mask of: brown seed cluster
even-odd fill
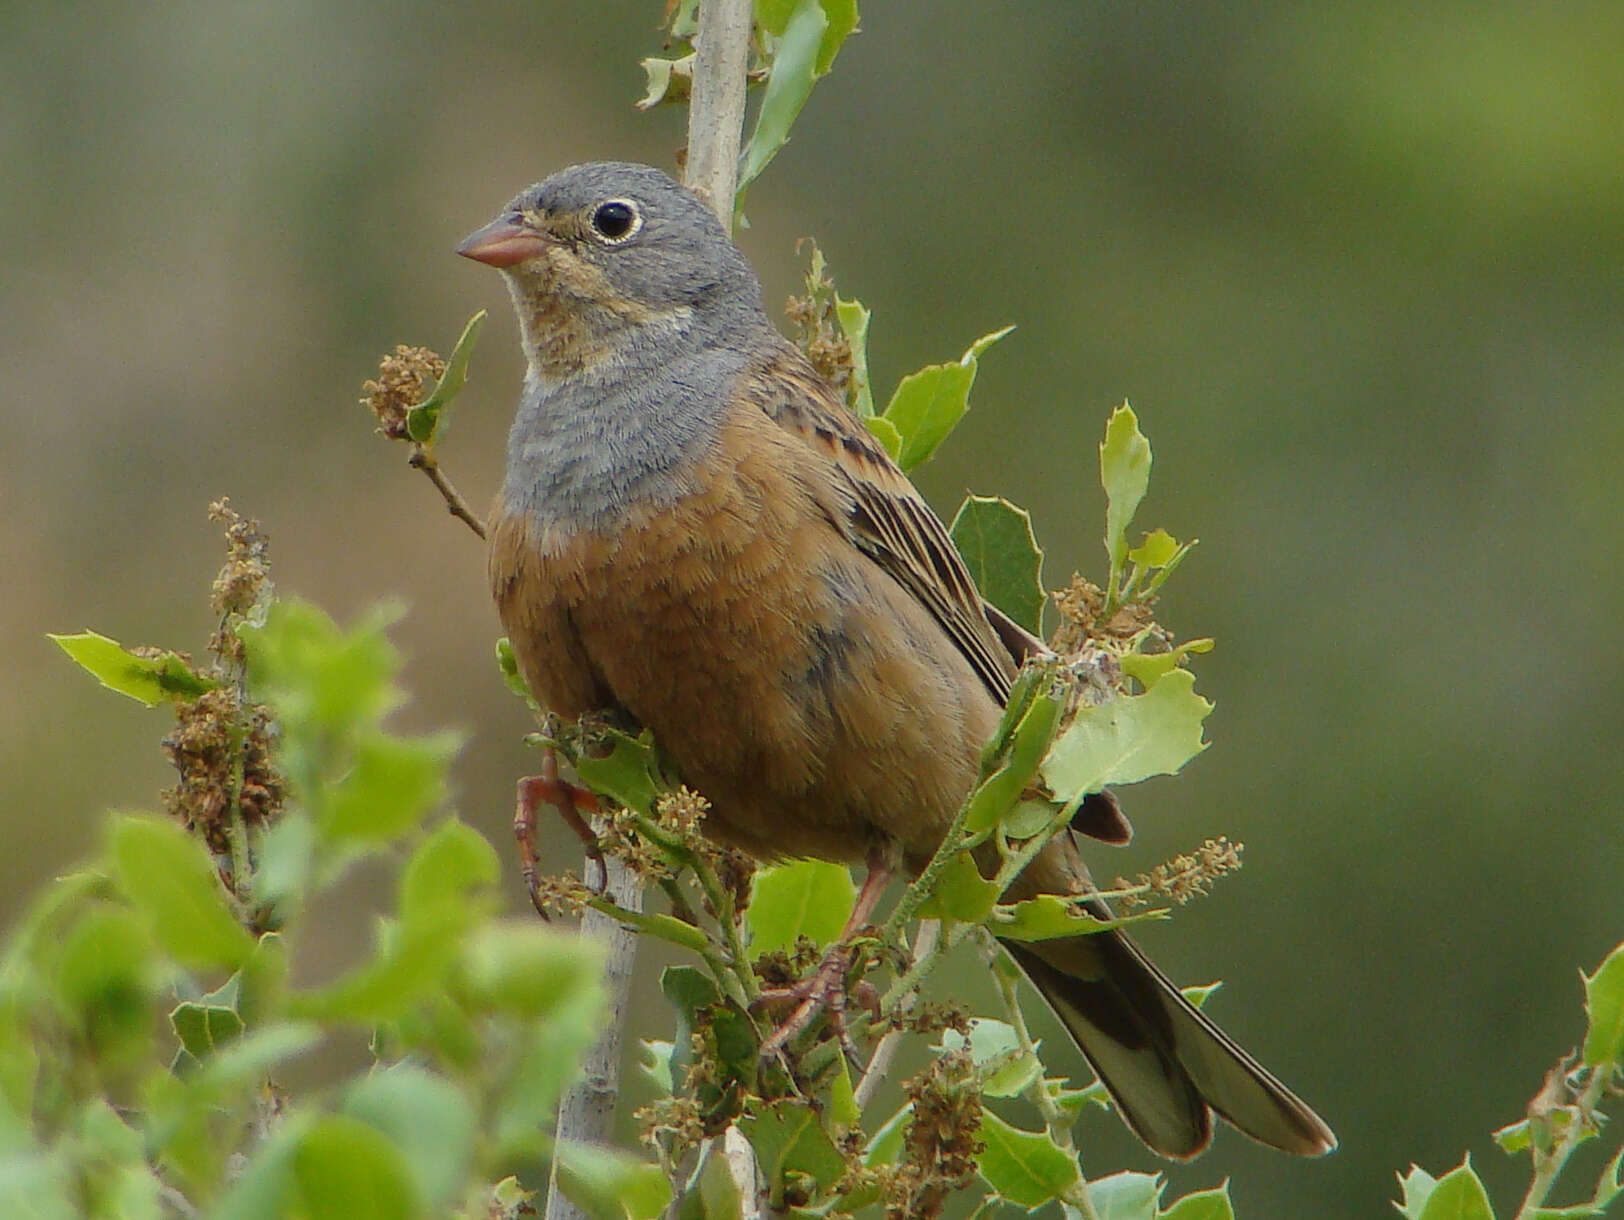
[[[825,273],[823,259],[815,244],[806,238],[801,244],[811,244],[813,253],[805,297],[789,297],[785,307],[786,316],[796,329],[796,341],[814,367],[851,405],[855,367],[853,351],[840,326],[836,312],[836,295],[834,283]]]
[[[221,623],[210,642],[210,650],[228,667],[240,667],[243,661],[243,646],[234,629],[237,620],[248,616],[269,599],[271,591],[268,556],[269,540],[257,519],[241,515],[231,506],[228,498],[223,497],[209,505],[209,520],[224,526],[228,558],[213,582],[210,604]]]
[[[1135,602],[1119,608],[1106,620],[1099,619],[1106,603],[1103,590],[1075,572],[1068,587],[1051,593],[1062,620],[1050,644],[1058,654],[1068,657],[1081,650],[1090,641],[1123,644],[1148,627],[1154,627],[1151,601]]]
[[[364,397],[360,401],[371,410],[380,423],[380,429],[386,436],[396,439],[406,439],[406,415],[409,409],[424,402],[446,370],[446,361],[435,352],[425,347],[398,344],[392,353],[381,358],[378,377],[363,382]]]
[[[285,784],[272,759],[272,725],[265,707],[254,704],[242,709],[235,689],[221,686],[190,701],[176,701],[177,727],[161,741],[163,752],[179,773],[179,783],[162,794],[167,812],[205,840],[219,859],[229,857],[228,831],[234,794],[245,827],[262,829],[275,821],[285,800]]]
[[[886,1189],[886,1214],[889,1220],[930,1220],[941,1215],[948,1195],[969,1185],[976,1177],[976,1158],[985,1146],[979,1138],[981,1095],[969,1052],[959,1051],[942,1056],[903,1087],[913,1103],[912,1115],[904,1136],[904,1155]]]

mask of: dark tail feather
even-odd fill
[[[1328,1126],[1304,1103],[1192,1005],[1125,935],[1110,932],[1072,939],[1004,945],[1054,1009],[1105,1086],[1129,1127],[1155,1152],[1174,1159],[1193,1158],[1210,1143],[1213,1110],[1250,1137],[1288,1153],[1315,1157],[1334,1149],[1337,1140]]]

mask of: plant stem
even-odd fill
[[[1547,1156],[1534,1156],[1534,1177],[1514,1220],[1530,1220],[1540,1209],[1570,1156],[1583,1140],[1612,1075],[1612,1065],[1603,1064],[1590,1068],[1587,1082],[1572,1107],[1572,1117],[1558,1142]]]
[[[744,115],[749,48],[753,17],[751,0],[701,0],[697,20],[696,55],[690,104],[685,184],[705,197],[726,229],[731,229]]]

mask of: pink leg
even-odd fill
[[[582,811],[590,814],[598,811],[599,802],[593,793],[562,781],[560,776],[556,751],[549,748],[544,751],[539,775],[521,778],[518,782],[513,828],[519,851],[522,872],[531,901],[543,918],[548,918],[537,889],[538,864],[535,842],[538,808],[544,804],[552,805],[581,840],[587,857],[596,863],[600,876],[594,892],[601,894],[607,883],[607,870],[597,838]]]

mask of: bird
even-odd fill
[[[870,865],[867,896],[895,865],[916,872],[930,858],[971,787],[1030,638],[985,603],[942,522],[836,390],[768,320],[758,277],[705,201],[656,168],[608,160],[571,166],[526,189],[458,247],[458,254],[501,271],[513,302],[527,368],[506,451],[506,473],[488,524],[490,586],[521,675],[539,704],[564,719],[609,710],[649,730],[686,782],[709,800],[705,833],[764,862],[803,857]],[[1117,931],[1005,946],[1060,1018],[1131,1130],[1158,1155],[1186,1160],[1209,1146],[1215,1113],[1253,1139],[1295,1155],[1319,1156],[1337,1143],[1326,1122],[1194,1006],[1124,933]],[[1062,832],[1018,876],[1005,900],[1094,890],[1073,832]],[[1122,838],[1111,801],[1102,798],[1099,838]]]

